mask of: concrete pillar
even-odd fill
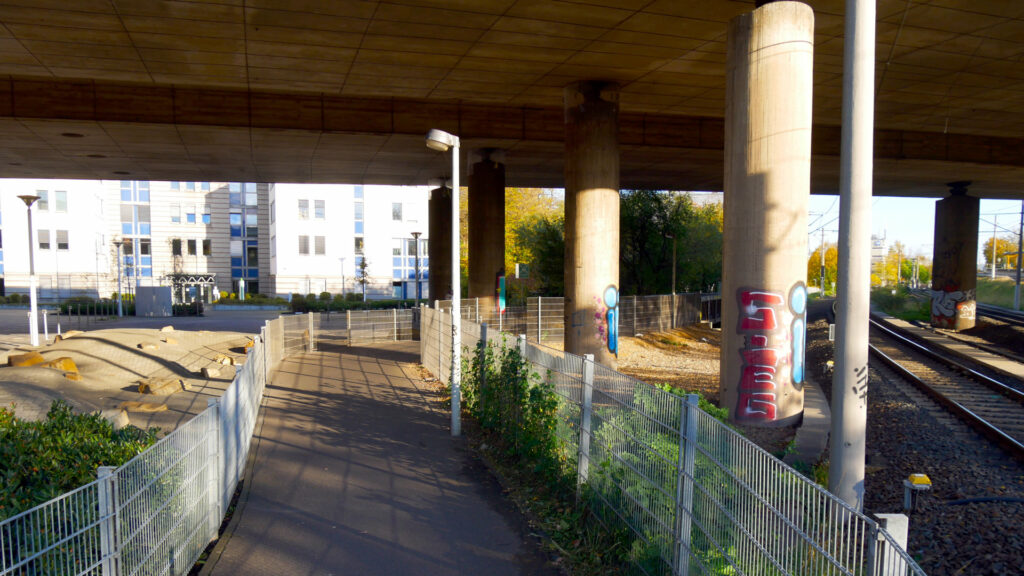
[[[486,309],[493,310],[496,302],[497,277],[503,273],[505,253],[505,166],[502,162],[501,153],[491,149],[483,149],[476,152],[480,159],[470,165],[468,196],[468,298],[481,298]]]
[[[811,8],[800,2],[775,2],[731,20],[728,33],[725,129],[723,308],[720,397],[733,420],[769,426],[789,424],[800,417],[803,407],[806,294],[806,218],[809,195],[812,113],[812,67],[814,20]]]
[[[436,300],[443,300],[451,298],[451,260],[452,238],[451,189],[443,185],[434,189],[430,193],[428,208],[429,230],[428,254],[429,260],[429,299]]]
[[[950,184],[951,196],[936,202],[932,281],[932,326],[960,331],[975,327],[977,261],[980,199],[966,195],[969,182],[955,182]]]
[[[566,133],[565,166],[565,350],[580,355],[593,354],[597,363],[615,368],[618,349],[619,213],[618,84],[586,80],[565,87],[564,96]]]

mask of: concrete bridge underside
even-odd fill
[[[422,135],[433,126],[462,136],[464,149],[495,148],[506,150],[506,183],[511,186],[563,186],[565,124],[561,91],[573,81],[600,80],[618,84],[621,187],[722,190],[726,27],[730,18],[753,9],[753,1],[642,1],[424,0],[301,2],[270,0],[239,2],[160,2],[145,0],[44,0],[0,6],[0,177],[45,177],[424,184],[444,170],[444,163],[423,148]],[[878,1],[875,194],[943,196],[948,181],[972,180],[971,195],[1020,198],[1024,171],[1024,107],[1024,4],[992,0]],[[812,192],[837,192],[844,1],[808,0],[815,17]]]

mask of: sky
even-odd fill
[[[875,197],[872,202],[872,234],[886,237],[887,246],[899,240],[912,255],[922,255],[931,260],[933,247],[935,198],[917,198]],[[1011,238],[1016,244],[1021,208],[1021,200],[982,200],[980,207],[979,238],[979,262],[985,262],[980,252],[984,243],[992,236],[995,221],[999,237]],[[808,252],[812,252],[820,245],[822,225],[824,226],[826,243],[836,243],[838,235],[839,219],[839,196],[811,195],[809,206],[808,231]]]

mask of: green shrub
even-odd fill
[[[22,295],[18,294],[19,293],[15,293],[7,296],[7,302],[13,304],[20,304],[22,301]]]
[[[57,399],[52,405],[45,419],[40,421],[28,421],[17,418],[13,409],[0,408],[0,485],[0,521],[95,480],[98,466],[120,466],[156,442],[158,429],[142,430],[131,425],[116,431],[110,422],[98,414],[75,414],[67,403]]]

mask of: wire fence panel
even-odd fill
[[[101,514],[99,506],[100,481],[95,481],[39,506],[5,520],[0,527],[0,574],[26,576],[41,574],[66,575],[100,575],[103,561],[112,557],[112,550],[104,557],[101,543],[104,521],[112,521],[113,514]]]
[[[346,312],[348,320],[348,333],[349,343],[353,345],[389,341],[412,340],[414,335],[414,318],[418,315],[418,311],[410,309],[394,310],[355,310]]]
[[[498,347],[521,346],[537,377],[552,384],[559,403],[558,435],[568,473],[575,473],[595,515],[612,530],[627,529],[633,536],[630,556],[635,573],[684,575],[709,574],[925,576],[923,571],[880,526],[700,409],[697,395],[682,397],[561,350],[521,341],[488,325],[487,344]],[[422,335],[423,365],[446,379],[450,367],[451,315],[437,310],[424,310]],[[639,312],[627,319],[646,330],[673,320],[663,312],[671,296],[623,301]],[[675,319],[700,318],[700,304],[709,301],[696,294],[677,295],[676,307],[688,307]],[[482,336],[479,324],[463,319],[463,352],[470,355]]]
[[[218,401],[119,468],[99,468],[97,480],[0,523],[0,576],[137,576],[157,576],[186,574],[216,533],[244,470],[266,380],[286,354],[312,349],[319,326],[319,314],[270,320],[249,349],[245,363],[237,368],[235,379]]]

